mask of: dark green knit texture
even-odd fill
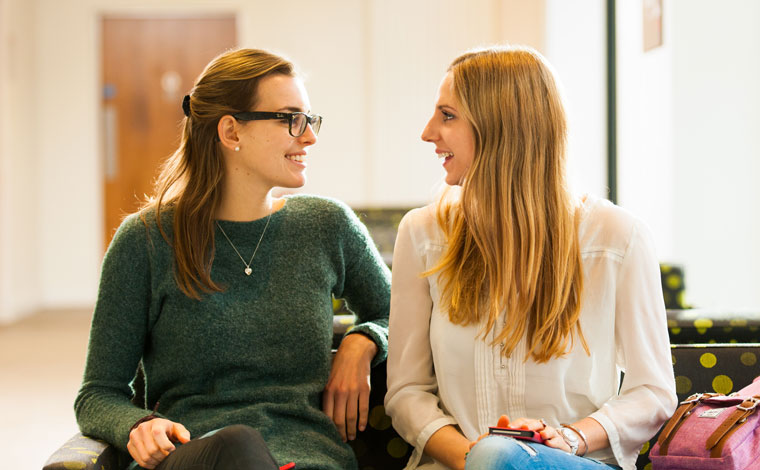
[[[142,359],[146,377],[146,400],[149,408],[158,403],[158,414],[186,426],[193,438],[230,424],[247,424],[260,431],[280,465],[294,460],[299,470],[357,468],[352,451],[341,439],[334,425],[321,410],[321,395],[330,373],[332,332],[332,295],[344,299],[359,318],[351,333],[364,333],[377,343],[379,351],[373,363],[384,361],[387,350],[387,322],[390,298],[390,275],[366,229],[350,209],[338,201],[312,196],[291,196],[283,208],[273,214],[251,267],[253,272],[249,277],[243,272],[246,267],[217,227],[215,234],[215,252],[211,277],[226,288],[223,292],[204,295],[201,301],[188,298],[179,290],[173,277],[173,251],[160,234],[153,214],[146,214],[147,228],[138,215],[129,216],[119,228],[104,258],[97,304],[94,312],[84,380],[74,406],[81,431],[125,450],[131,425],[149,412],[131,403],[131,382]],[[265,218],[251,222],[219,222],[247,262],[267,224]],[[171,210],[162,215],[163,226],[171,238]]]

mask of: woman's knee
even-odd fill
[[[226,448],[249,447],[253,443],[259,443],[263,444],[264,440],[259,431],[249,426],[241,424],[235,424],[220,429],[212,436],[224,442]]]
[[[185,444],[179,446],[159,465],[158,469],[163,470],[189,469],[198,470],[217,470],[262,469],[266,470],[277,469],[260,433],[251,427],[242,425],[232,425],[206,434]]]
[[[212,436],[222,448],[218,455],[218,459],[214,469],[218,470],[237,469],[244,468],[268,470],[278,468],[260,432],[249,426],[236,424],[221,429]]]
[[[535,451],[525,444],[519,442],[512,438],[497,436],[491,436],[482,439],[474,446],[468,454],[466,460],[466,470],[509,470],[521,468],[523,463],[535,455]]]

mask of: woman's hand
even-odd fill
[[[531,430],[539,433],[544,440],[545,445],[570,453],[571,449],[563,437],[559,433],[557,429],[551,426],[546,425],[544,421],[539,419],[521,418],[512,422],[510,427],[514,428]]]
[[[361,334],[352,334],[346,336],[342,341],[335,356],[329,378],[323,394],[323,410],[334,422],[344,442],[355,438],[357,430],[362,431],[366,428],[369,410],[370,376],[371,362],[377,352],[377,346],[372,340]]]
[[[497,422],[497,427],[508,427],[516,429],[524,429],[538,432],[544,440],[545,445],[570,453],[571,449],[564,439],[559,433],[556,428],[546,425],[544,421],[540,419],[520,418],[510,423],[509,419],[506,415],[502,415]],[[470,449],[478,442],[489,434],[482,434],[475,442],[470,443]]]
[[[496,427],[505,427],[503,428],[509,427],[509,418],[505,415],[501,415],[497,422]],[[482,439],[488,436],[489,434],[490,433],[486,433],[479,436],[477,440],[470,443],[469,446],[470,449]]]
[[[142,467],[146,469],[153,469],[171,453],[176,448],[174,442],[187,443],[190,439],[190,433],[183,425],[163,418],[156,418],[142,423],[130,432],[127,448],[133,459]]]

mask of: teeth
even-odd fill
[[[304,161],[305,155],[286,155],[286,159],[287,158],[293,161],[301,163]]]
[[[454,155],[452,152],[445,152],[438,154],[438,157],[441,158],[445,158],[450,157]]]

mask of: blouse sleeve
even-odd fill
[[[643,223],[638,222],[633,225],[629,243],[616,279],[615,317],[615,332],[618,361],[625,374],[620,393],[609,400],[591,416],[603,426],[607,433],[611,448],[619,464],[624,468],[635,468],[635,458],[642,444],[650,439],[674,411],[677,403],[664,304],[658,264],[651,235]]]
[[[415,446],[419,458],[430,436],[443,426],[456,423],[454,418],[444,413],[439,406],[439,400],[436,394],[438,386],[434,371],[430,340],[430,321],[433,302],[430,294],[429,277],[422,277],[421,273],[425,270],[424,250],[415,243],[413,232],[415,221],[411,212],[403,218],[400,225],[394,251],[389,332],[388,372],[388,391],[385,398],[386,413],[392,418],[393,426],[405,440]]]
[[[139,419],[148,414],[147,410],[135,406],[130,402],[133,391],[130,385],[141,357],[147,332],[148,316],[150,305],[150,267],[145,227],[139,217],[131,216],[124,222],[115,235],[103,261],[98,297],[93,317],[83,381],[74,405],[77,420],[82,434],[100,438],[126,451],[130,428]]]

